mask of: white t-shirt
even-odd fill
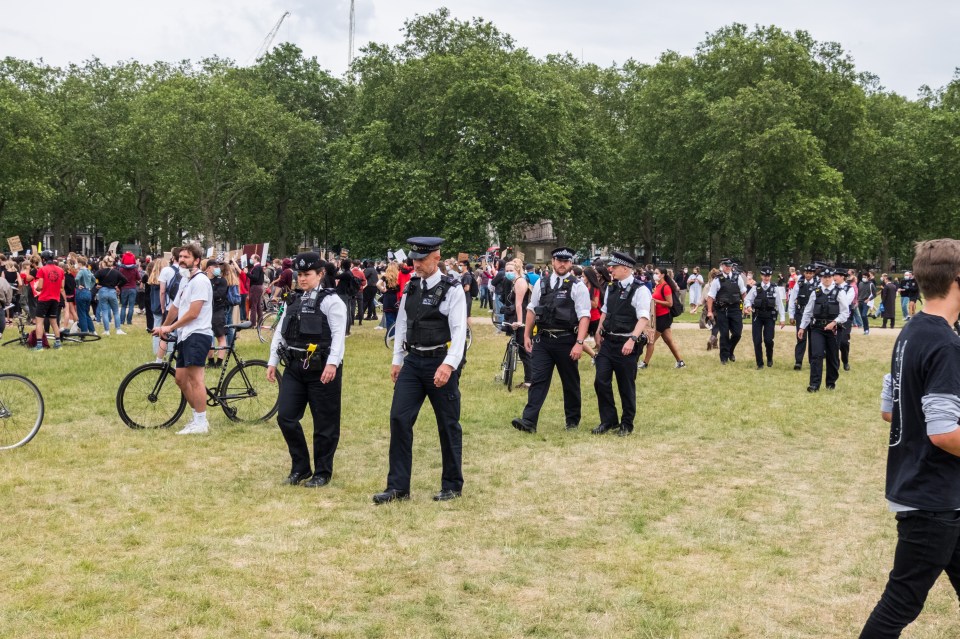
[[[204,303],[197,318],[177,329],[178,342],[183,342],[192,334],[199,334],[213,336],[212,325],[213,306],[212,301],[212,287],[210,279],[201,271],[189,279],[182,277],[177,296],[173,304],[178,310],[178,317],[182,313],[187,311],[193,302],[202,300]]]
[[[177,272],[178,271],[169,265],[162,268],[160,273],[158,276],[158,280],[163,283],[165,287],[165,291],[168,291],[171,282],[176,275]],[[168,300],[171,298],[167,295]]]

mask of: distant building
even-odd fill
[[[523,253],[525,263],[543,264],[550,261],[551,252],[557,247],[558,243],[551,220],[541,220],[540,222],[522,228],[520,232],[520,239],[514,248],[514,254]]]

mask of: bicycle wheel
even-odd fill
[[[116,399],[117,410],[123,422],[132,429],[156,428],[166,428],[177,422],[185,411],[186,401],[175,381],[174,370],[165,363],[149,363],[136,368],[125,377],[118,389]]]
[[[227,373],[219,394],[222,408],[229,419],[236,422],[247,422],[264,421],[273,417],[278,410],[281,377],[278,371],[276,383],[269,382],[266,378],[267,362],[263,360],[247,360]]]
[[[470,346],[472,345],[473,337],[471,329],[468,325],[467,327],[466,332],[466,343],[465,350],[469,350]]]
[[[95,333],[83,332],[85,333],[61,333],[61,341],[64,343],[82,343],[99,341],[102,337]]]
[[[516,366],[517,354],[517,350],[512,340],[508,345],[505,358],[504,383],[509,393],[512,392],[513,386],[512,382]]]
[[[278,318],[277,317],[276,311],[267,311],[262,315],[261,319],[256,328],[259,340],[262,344],[272,340],[274,328]]]
[[[0,374],[0,450],[11,449],[24,445],[32,439],[40,429],[44,415],[44,400],[37,386],[27,378],[14,374]]]
[[[385,332],[384,341],[387,348],[392,351],[394,348],[395,331],[396,323],[390,329]]]

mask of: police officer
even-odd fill
[[[856,302],[851,284],[847,281],[848,273],[843,269],[837,268],[834,272],[834,284],[842,291],[849,303],[848,308],[848,317],[845,323],[838,326],[837,336],[839,355],[844,370],[849,371],[850,338],[853,327],[853,309]]]
[[[721,274],[713,280],[707,294],[707,317],[710,322],[716,321],[719,331],[720,359],[722,364],[726,365],[728,360],[735,362],[735,349],[742,336],[743,317],[741,309],[741,302],[747,290],[743,276],[733,268],[733,260],[725,257],[720,263]]]
[[[839,355],[837,337],[838,327],[846,322],[849,314],[849,301],[846,295],[833,281],[834,270],[825,266],[820,274],[821,280],[820,285],[811,296],[804,309],[798,333],[798,339],[803,339],[809,329],[810,349],[810,381],[807,392],[815,392],[819,390],[822,379],[824,358],[827,363],[826,384],[828,389],[834,389],[839,375]]]
[[[342,366],[348,312],[346,306],[333,289],[321,289],[321,276],[324,264],[316,252],[299,253],[294,260],[299,294],[293,294],[288,304],[279,330],[273,334],[266,379],[276,381],[276,366],[282,360],[286,366],[280,386],[278,424],[289,449],[292,465],[287,484],[295,485],[308,478],[305,486],[313,488],[328,485],[333,474],[333,461],[340,435]],[[313,418],[314,469],[311,470],[310,456],[301,422],[308,404]]]
[[[553,274],[541,278],[533,288],[526,315],[524,346],[531,355],[531,385],[528,391],[528,401],[520,418],[511,421],[516,430],[535,434],[541,408],[550,387],[555,366],[559,374],[563,390],[566,430],[577,429],[581,418],[581,390],[578,364],[588,330],[591,304],[588,290],[582,280],[571,273],[574,251],[568,247],[559,247],[552,252]],[[532,332],[535,324],[539,331],[534,339]]]
[[[606,266],[615,280],[607,285],[596,337],[597,346],[595,388],[599,405],[600,424],[592,430],[592,434],[601,434],[616,430],[619,436],[626,436],[633,432],[636,409],[636,382],[638,356],[647,340],[647,332],[650,320],[651,294],[648,288],[634,278],[633,273],[635,259],[623,253],[614,252]],[[613,393],[613,377],[615,373],[622,407],[622,414],[619,419]]]
[[[771,367],[773,363],[774,341],[774,324],[778,317],[781,330],[785,324],[785,309],[776,286],[772,281],[772,269],[769,265],[760,268],[761,282],[755,284],[749,291],[744,300],[744,312],[752,315],[752,335],[754,346],[757,369],[762,370],[764,365],[762,345],[766,347],[766,366]]]
[[[433,496],[434,501],[445,501],[460,497],[463,483],[462,468],[462,430],[460,422],[460,401],[459,378],[464,362],[467,324],[466,299],[458,276],[445,275],[439,270],[441,237],[415,237],[408,240],[415,273],[406,286],[396,321],[396,337],[391,377],[395,385],[390,415],[390,465],[385,491],[373,495],[374,504],[409,499],[412,464],[413,427],[425,399],[429,398],[436,416],[442,456],[441,490]]]
[[[803,275],[790,291],[788,302],[788,307],[791,323],[796,326],[797,342],[795,348],[795,361],[794,370],[801,370],[804,354],[809,351],[808,339],[806,333],[799,330],[804,310],[818,284],[816,277],[817,266],[813,264],[808,264],[803,267]]]

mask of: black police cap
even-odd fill
[[[735,262],[732,258],[722,258],[719,262],[720,265],[725,266],[733,266]]]
[[[772,267],[768,266],[761,266],[760,271],[761,275],[767,275],[769,276],[773,274],[773,270]]]
[[[296,271],[301,272],[311,270],[319,272],[321,259],[320,255],[315,252],[305,252],[297,254],[293,261],[293,267]]]
[[[556,259],[563,261],[570,261],[574,259],[575,252],[572,248],[568,247],[558,247],[552,251],[551,256]]]
[[[615,251],[614,251],[608,261],[608,265],[620,265],[632,268],[636,265],[636,260],[627,254]]]
[[[408,256],[413,259],[422,259],[426,257],[431,253],[439,250],[445,239],[437,237],[410,237],[407,241],[411,246]]]

